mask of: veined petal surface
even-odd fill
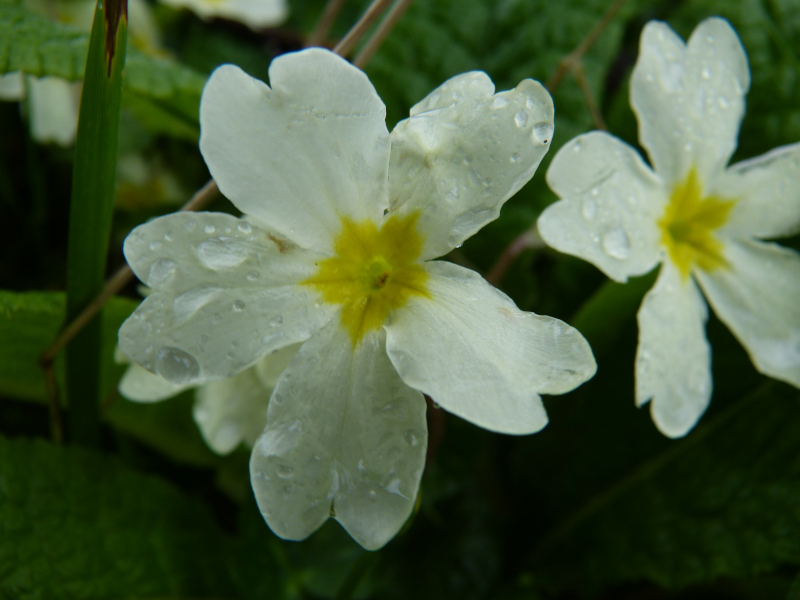
[[[406,306],[396,311],[386,326],[388,354],[403,380],[410,386],[425,393],[445,409],[483,428],[508,434],[525,434],[540,431],[548,420],[539,394],[561,394],[576,387],[595,374],[596,365],[589,345],[577,330],[554,318],[520,311],[508,297],[491,286],[476,273],[450,263],[427,262],[429,298],[411,297]]]
[[[529,181],[548,149],[552,139],[554,111],[551,97],[540,83],[526,78],[513,90],[494,94],[494,84],[484,72],[472,72],[453,77],[412,108],[410,117],[398,123],[391,135],[391,158],[389,175],[391,210],[403,214],[419,210],[419,230],[426,239],[422,254],[423,260],[441,256],[460,244],[489,222],[497,218],[502,204]]]
[[[424,464],[427,442],[424,397],[403,383],[386,355],[384,331],[368,333],[354,349],[346,329],[334,322],[305,343],[280,380],[269,405],[267,427],[256,443],[251,458],[251,480],[259,507],[271,529],[280,537],[298,540],[306,538],[333,514],[353,538],[367,549],[378,549],[394,536],[408,517],[414,505]]]
[[[218,213],[177,213],[159,218],[136,228],[127,238],[124,247],[126,258],[137,276],[154,290],[122,325],[118,339],[123,353],[145,368],[179,384],[199,383],[232,376],[273,351],[304,340],[330,320],[337,307],[321,303],[315,290],[298,283],[313,273],[319,255],[303,250],[246,221]]]
[[[774,244],[752,240],[748,241],[729,241],[726,245],[726,257],[730,268],[717,269],[709,273],[700,271],[696,275],[714,311],[745,347],[757,369],[765,374],[800,387],[800,254],[794,250]]]
[[[641,36],[640,53],[631,76],[631,104],[638,119],[640,141],[647,150],[656,172],[670,185],[681,182],[694,166],[703,183],[709,183],[725,166],[736,147],[738,133],[745,106],[744,97],[749,88],[750,78],[747,59],[737,34],[725,20],[711,17],[698,25],[686,45],[664,22],[652,21],[645,26]]]
[[[269,70],[271,88],[232,65],[223,65],[214,71],[204,89],[200,110],[201,133],[200,148],[210,171],[223,193],[244,213],[254,216],[304,248],[325,252],[332,251],[332,237],[339,231],[342,216],[359,222],[369,218],[378,223],[388,205],[387,173],[389,158],[389,138],[385,123],[385,107],[364,73],[330,51],[313,48],[277,57]]]
[[[129,365],[119,383],[118,388],[121,395],[129,400],[144,403],[158,402],[175,396],[194,386],[183,384],[175,384],[158,375],[153,373],[134,363]]]
[[[562,198],[544,210],[537,223],[540,234],[547,244],[560,251],[577,256],[592,263],[614,280],[624,282],[628,277],[647,273],[658,263],[660,253],[658,219],[663,210],[667,195],[662,181],[643,161],[635,150],[615,137],[602,132],[593,132],[574,138],[558,151],[547,171],[547,181],[552,190]]]
[[[272,389],[264,386],[253,367],[242,372],[233,377],[207,383],[198,387],[196,391],[196,399],[193,409],[193,416],[206,442],[213,451],[219,454],[228,454],[244,441],[249,446],[253,445],[265,427],[267,418],[267,409]]]
[[[635,370],[637,407],[650,400],[652,419],[663,434],[673,438],[682,437],[692,429],[709,404],[712,390],[711,367],[711,350],[705,334],[705,323],[707,319],[707,307],[692,277],[683,279],[678,271],[669,261],[665,261],[653,288],[646,294],[638,313],[639,337]]]
[[[711,192],[721,197],[735,199],[736,203],[723,230],[730,235],[776,238],[792,235],[800,231],[800,143],[777,148],[761,156],[735,164],[718,177]]]

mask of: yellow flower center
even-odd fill
[[[723,252],[723,245],[713,233],[726,222],[736,201],[723,199],[712,196],[703,196],[701,184],[693,167],[684,182],[675,187],[662,217],[658,222],[661,232],[661,242],[667,250],[672,262],[676,265],[684,280],[688,279],[691,269],[695,266],[707,271],[729,266]]]
[[[317,273],[303,282],[320,292],[325,302],[342,306],[341,321],[348,331],[355,346],[367,332],[380,329],[390,312],[404,305],[408,298],[414,295],[428,296],[426,284],[428,276],[418,260],[421,254],[423,239],[416,227],[418,215],[413,213],[405,217],[389,216],[379,228],[370,220],[358,223],[343,217],[341,230],[334,240],[334,256],[319,262]]]

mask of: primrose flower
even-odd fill
[[[682,437],[693,427],[709,403],[712,390],[709,347],[704,330],[708,310],[699,289],[720,318],[745,347],[758,371],[800,387],[800,254],[764,240],[792,234],[800,229],[800,144],[791,145],[725,168],[734,151],[750,77],[746,56],[734,29],[723,19],[711,18],[699,24],[686,45],[664,22],[650,22],[643,30],[639,57],[631,78],[631,103],[638,119],[641,144],[648,152],[654,170],[644,163],[634,149],[607,133],[595,132],[579,136],[560,149],[547,173],[548,184],[562,199],[546,209],[537,223],[543,239],[556,249],[588,260],[617,282],[649,272],[660,261],[661,267],[656,284],[645,297],[638,314],[639,340],[635,366],[637,406],[651,401],[651,414],[658,428],[669,437]]]
[[[425,393],[445,409],[477,425],[498,432],[525,434],[539,431],[548,421],[539,395],[567,392],[593,375],[596,366],[588,344],[578,332],[559,320],[520,311],[513,302],[474,272],[436,258],[450,251],[498,215],[501,205],[530,179],[550,144],[554,111],[549,94],[538,82],[524,80],[516,89],[496,94],[487,74],[472,71],[449,80],[417,105],[389,136],[385,123],[385,108],[365,74],[328,50],[310,49],[276,58],[269,69],[271,88],[230,64],[218,68],[208,81],[201,102],[201,151],[219,188],[246,216],[180,213],[162,217],[135,229],[125,242],[124,252],[135,273],[155,290],[122,326],[119,341],[125,355],[176,384],[230,377],[274,351],[295,343],[303,344],[279,379],[269,404],[266,427],[251,456],[251,479],[258,504],[269,526],[282,538],[304,539],[333,515],[364,548],[380,548],[399,530],[413,508],[426,455]]]
[[[280,25],[288,17],[288,8],[286,0],[162,0],[163,3],[177,8],[185,8],[189,9],[203,19],[219,17],[243,23],[254,30]]]
[[[215,452],[222,455],[231,453],[242,441],[251,448],[265,427],[269,399],[280,375],[297,352],[297,345],[282,349],[264,358],[253,366],[232,377],[199,385],[173,383],[135,364],[130,365],[120,381],[118,388],[121,395],[129,400],[142,403],[153,403],[171,398],[190,388],[195,388],[195,403],[193,409],[193,416],[207,445]],[[120,356],[117,361],[125,362],[124,356]]]

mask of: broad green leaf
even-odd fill
[[[103,0],[96,5],[87,59],[74,156],[67,256],[67,320],[74,320],[102,290],[105,277],[115,187],[122,88],[122,72],[125,65],[127,34],[127,0]],[[101,396],[102,321],[98,314],[81,330],[66,348],[69,431],[71,441],[92,446],[99,442],[99,407]]]
[[[76,447],[61,447],[41,441],[0,438],[0,574],[0,597],[20,600],[137,598],[234,597],[229,565],[231,544],[203,505],[157,477],[136,472],[118,460]],[[263,564],[265,574],[271,565]]]
[[[53,76],[73,81],[83,78],[89,39],[87,34],[76,31],[68,26],[56,23],[19,5],[0,2],[0,74],[21,70],[36,77]],[[167,58],[152,57],[130,47],[128,54],[124,76],[124,89],[129,97],[139,96],[158,105],[161,110],[184,122],[185,127],[197,128],[199,101],[206,76]]]
[[[714,419],[704,421],[684,439],[672,443],[665,451],[644,462],[557,526],[533,552],[534,573],[563,589],[594,590],[611,583],[647,580],[672,589],[724,577],[745,577],[771,571],[782,565],[800,565],[800,392],[782,384],[767,382],[754,393],[719,413]]]

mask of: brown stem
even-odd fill
[[[133,274],[129,266],[125,265],[116,272],[106,283],[100,294],[72,321],[63,328],[50,346],[40,355],[39,362],[44,372],[48,404],[50,408],[51,430],[54,440],[60,443],[63,439],[63,426],[61,421],[59,400],[53,365],[56,357],[66,346],[99,312],[108,300],[122,290],[133,278]],[[184,211],[196,211],[206,206],[219,192],[218,185],[211,179],[179,210]]]
[[[408,8],[412,4],[413,0],[397,0],[383,20],[353,60],[353,64],[362,69],[371,58],[400,19]]]
[[[597,104],[595,101],[582,63],[578,62],[574,67],[573,72],[576,78],[578,84],[583,94],[587,107],[592,117],[595,126],[597,130],[607,131],[607,127]]]
[[[552,93],[562,82],[567,73],[573,70],[583,56],[591,47],[605,30],[623,6],[627,0],[615,0],[604,14],[601,19],[573,51],[559,62],[558,69],[548,81],[545,87]]]
[[[373,0],[373,1],[359,20],[336,46],[333,51],[340,56],[347,56],[353,48],[366,32],[378,19],[388,7],[392,0]]]
[[[517,238],[508,245],[487,274],[486,279],[489,283],[496,286],[502,281],[508,270],[518,256],[526,249],[533,248],[542,247],[544,243],[536,228],[534,227],[520,234]]]
[[[324,10],[319,19],[313,31],[305,41],[304,47],[323,46],[328,34],[338,15],[344,5],[346,0],[328,0]]]

